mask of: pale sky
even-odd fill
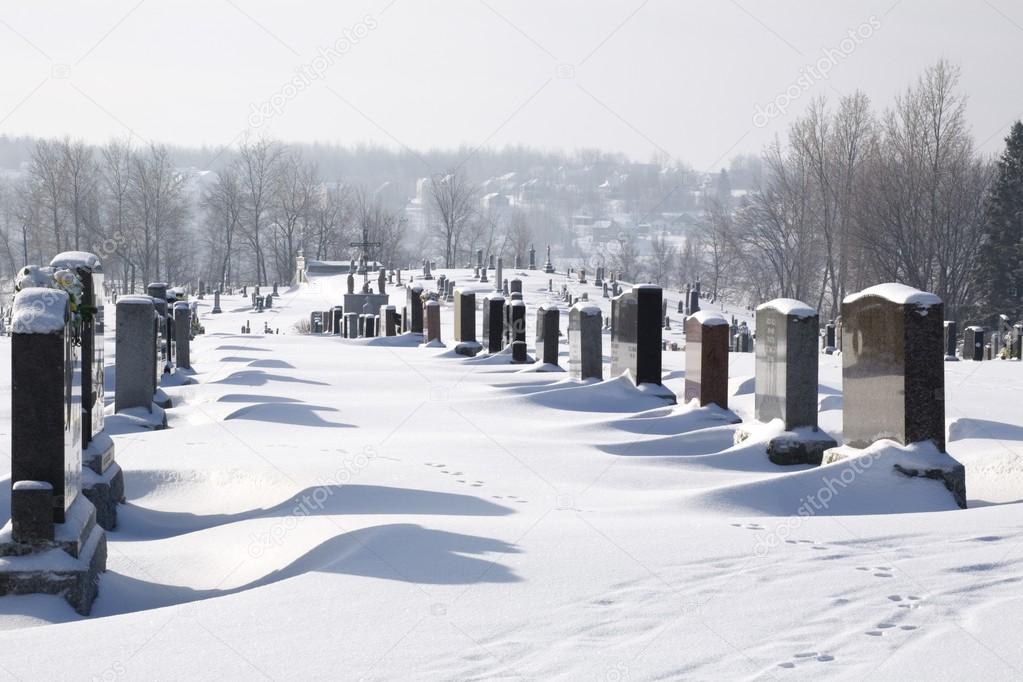
[[[269,134],[285,141],[368,143],[415,148],[518,144],[565,150],[594,146],[645,161],[658,152],[710,171],[738,152],[758,152],[817,93],[839,94],[862,88],[878,105],[886,105],[941,56],[960,65],[973,131],[984,152],[997,153],[1010,123],[1023,114],[1023,4],[1006,0],[872,0],[845,3],[795,0],[386,0],[272,2],[243,0],[15,2],[0,3],[0,134],[64,135],[100,142],[131,133],[144,141],[225,146],[248,134]],[[792,100],[785,114],[756,116],[759,109],[789,91]],[[829,78],[799,76],[831,50]],[[317,58],[318,50],[337,45],[333,59]],[[261,103],[273,100],[278,107],[256,114]],[[296,77],[304,86],[297,93],[287,86]],[[846,40],[849,31],[861,32],[858,41]]]

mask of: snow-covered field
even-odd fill
[[[224,297],[222,315],[208,315],[211,299],[202,302],[207,333],[193,343],[197,384],[165,388],[175,401],[166,431],[115,434],[118,461],[125,470],[128,500],[109,539],[110,559],[91,618],[79,618],[60,598],[37,596],[0,598],[0,679],[498,679],[631,680],[696,679],[1018,679],[1023,673],[1019,633],[1023,625],[1023,506],[1009,503],[1023,498],[1023,366],[1011,362],[946,363],[948,451],[966,465],[970,510],[960,510],[939,482],[908,479],[879,464],[840,480],[846,466],[780,468],[767,461],[763,436],[733,447],[734,429],[723,410],[673,406],[641,394],[620,377],[587,386],[504,362],[504,357],[466,359],[451,353],[451,305],[442,308],[444,349],[416,348],[407,337],[354,340],[295,334],[292,324],[339,300],[340,276],[283,291],[270,312],[254,315],[240,297]],[[842,399],[840,358],[821,356],[821,426],[840,440]],[[753,417],[753,354],[731,356],[732,408],[744,420]],[[5,437],[2,476],[8,478],[10,426],[9,339],[1,340],[0,429]],[[523,278],[531,342],[536,306],[549,303],[546,274],[506,270]],[[665,384],[681,395],[685,354],[665,352]],[[830,488],[826,508],[798,516],[807,498]],[[0,516],[9,513],[9,485],[0,485]],[[571,285],[605,307],[597,288]],[[467,271],[455,270],[450,277],[472,288]],[[392,302],[401,306],[405,291],[391,286]],[[282,334],[261,335],[264,319]],[[254,334],[237,333],[248,319]]]

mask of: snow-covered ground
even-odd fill
[[[937,481],[908,479],[879,464],[840,479],[848,465],[779,468],[767,461],[763,437],[732,446],[735,427],[723,411],[670,405],[639,393],[620,377],[587,386],[492,358],[466,359],[451,353],[451,305],[442,308],[444,349],[414,347],[407,337],[355,340],[294,334],[293,323],[340,300],[341,277],[286,290],[265,314],[253,314],[241,297],[224,297],[222,315],[208,315],[211,299],[200,303],[207,332],[193,343],[196,384],[165,388],[175,401],[166,431],[115,434],[118,461],[125,470],[128,500],[109,539],[109,562],[91,618],[79,618],[61,599],[41,596],[0,598],[0,679],[562,679],[566,680],[900,678],[1018,679],[1023,673],[1018,634],[1023,625],[1023,506],[1005,503],[1023,499],[1023,366],[1011,362],[946,363],[948,451],[965,464],[971,509],[959,510]],[[842,396],[840,358],[821,356],[821,426],[840,440]],[[753,354],[730,356],[732,407],[744,420],[753,417]],[[537,305],[548,305],[547,274],[506,269],[506,277],[522,276],[531,340]],[[1,340],[0,423],[4,438],[3,477],[9,476],[9,343]],[[685,354],[664,352],[665,384],[681,395]],[[807,499],[829,489],[827,507],[800,515]],[[9,485],[0,484],[0,517],[9,512]],[[597,288],[569,285],[605,307]],[[468,272],[456,269],[448,275],[470,288]],[[392,302],[401,306],[405,291],[392,286]],[[264,319],[282,334],[261,335]],[[248,319],[254,334],[237,333]]]

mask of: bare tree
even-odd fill
[[[300,154],[296,152],[282,156],[274,190],[275,241],[279,242],[275,251],[275,263],[279,280],[289,282],[293,279],[296,253],[299,244],[302,240],[302,231],[308,223],[319,183],[316,165],[304,163]]]
[[[664,235],[654,235],[651,240],[651,255],[648,261],[647,269],[649,273],[650,282],[666,287],[670,285],[670,276],[672,267],[677,255],[677,250]]]
[[[235,255],[235,240],[242,217],[244,198],[236,167],[230,166],[218,173],[217,180],[203,192],[200,203],[204,213],[210,250],[217,256],[214,274],[215,280],[221,288],[231,281],[233,259]]]
[[[267,283],[266,258],[263,250],[262,231],[269,219],[268,215],[272,206],[272,197],[279,173],[284,148],[274,141],[263,139],[254,142],[245,142],[239,148],[238,169],[239,175],[246,200],[243,227],[245,235],[253,249],[256,284],[262,285]]]
[[[445,174],[435,175],[430,179],[430,197],[432,205],[438,215],[440,221],[437,226],[444,249],[446,267],[454,267],[456,254],[462,232],[474,211],[474,201],[477,193],[474,185],[469,182],[463,170],[455,169]]]

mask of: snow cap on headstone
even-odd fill
[[[883,283],[849,295],[843,299],[843,303],[850,303],[867,296],[876,296],[901,305],[913,304],[924,308],[941,304],[941,299],[935,294],[922,291],[904,284],[896,283]]]
[[[50,265],[56,268],[75,269],[83,267],[96,271],[101,268],[101,262],[98,256],[90,252],[80,251],[66,251],[55,256],[51,261]]]
[[[590,316],[601,315],[601,309],[598,304],[581,301],[572,306],[571,310],[576,310],[582,315]]]
[[[706,310],[702,310],[692,315],[691,315],[689,319],[693,319],[703,326],[709,326],[728,325],[728,320],[719,313]]]
[[[787,298],[777,298],[762,304],[755,309],[758,311],[765,309],[772,309],[786,316],[794,316],[800,318],[812,317],[817,315],[817,311],[810,306],[803,302],[795,299]]]
[[[12,332],[19,334],[53,334],[62,332],[68,317],[69,303],[68,294],[62,290],[38,287],[31,287],[18,292],[14,299],[12,314]]]

